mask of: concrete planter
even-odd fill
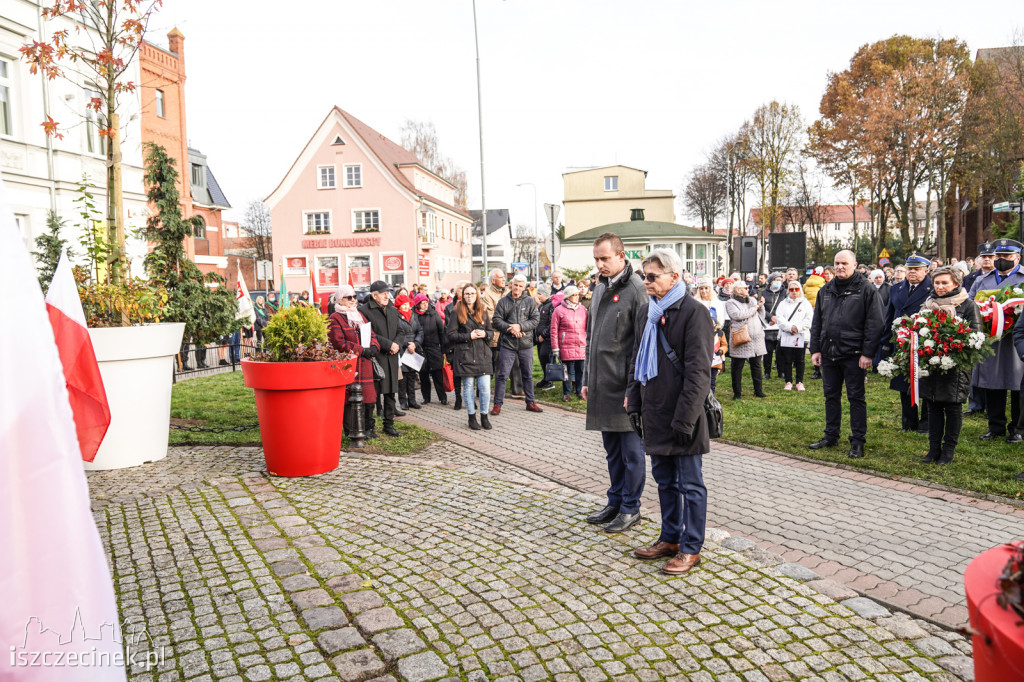
[[[179,351],[185,323],[163,323],[142,326],[89,329],[111,412],[111,424],[93,462],[84,462],[85,470],[103,470],[125,468],[159,460],[167,456],[174,355]]]

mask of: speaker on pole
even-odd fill
[[[787,233],[773,233],[769,235],[769,261],[771,269],[795,268],[802,272],[806,267],[806,233],[802,231]]]
[[[734,238],[734,248],[733,269],[741,273],[753,273],[757,271],[757,238],[752,236],[738,236]]]

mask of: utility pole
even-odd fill
[[[487,222],[487,213],[485,193],[485,179],[484,144],[482,120],[482,102],[479,45],[477,23],[476,0],[473,0],[474,35],[476,52],[476,65],[478,100],[478,123],[480,154],[481,198],[481,257],[482,261],[481,272],[481,279],[486,282],[488,278]]]

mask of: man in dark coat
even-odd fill
[[[635,557],[648,560],[672,556],[661,571],[670,575],[684,574],[700,563],[707,513],[707,492],[702,477],[702,456],[710,451],[709,431],[704,410],[704,402],[710,390],[710,363],[713,352],[714,326],[707,309],[688,292],[679,275],[682,266],[677,253],[668,249],[657,249],[643,261],[646,291],[650,296],[648,304],[641,308],[634,322],[635,341],[630,370],[626,410],[651,459],[652,475],[657,483],[663,525],[658,541],[652,545],[635,551]]]
[[[384,369],[384,379],[375,383],[377,394],[383,397],[383,433],[396,438],[400,435],[394,426],[394,419],[396,415],[396,395],[399,388],[399,341],[405,341],[401,329],[401,315],[390,301],[388,285],[383,281],[377,281],[370,285],[370,298],[358,308],[371,324],[372,331],[376,334],[381,349],[377,359]]]
[[[971,384],[985,390],[989,429],[980,440],[991,440],[1005,435],[1008,443],[1021,443],[1024,426],[1021,421],[1020,387],[1024,378],[1024,364],[1008,338],[996,342],[993,346],[995,354],[973,369]],[[975,280],[969,294],[973,300],[980,291],[996,290],[1009,285],[1024,288],[1024,275],[1020,266],[1022,243],[1011,239],[999,239],[992,242],[996,258],[993,271]],[[1011,417],[1008,425],[1006,416],[1006,392],[1010,393]]]
[[[924,303],[934,291],[928,274],[930,263],[927,257],[915,252],[906,259],[906,278],[892,287],[890,293],[879,341],[881,357],[890,357],[894,350],[891,342],[893,321],[901,317],[919,312]],[[903,375],[894,375],[890,382],[890,389],[900,392],[901,408],[901,432],[919,431],[928,434],[928,413],[926,403],[922,402],[920,416],[916,405],[911,405],[910,384]]]
[[[975,269],[965,276],[961,285],[965,291],[970,292],[975,281],[993,271],[995,254],[992,242],[984,242],[978,246],[978,257],[974,262]],[[986,408],[985,391],[972,384],[968,400],[968,408],[964,412],[964,416],[970,416],[984,413]]]
[[[593,524],[605,524],[606,532],[622,532],[640,521],[640,501],[646,477],[646,465],[642,440],[633,430],[623,405],[629,378],[629,366],[635,338],[634,322],[647,297],[643,284],[626,259],[623,243],[617,235],[605,232],[595,240],[593,248],[594,257],[600,279],[594,290],[589,313],[582,395],[587,404],[586,430],[601,431],[610,480],[605,507],[589,515],[586,520]]]
[[[551,321],[554,308],[551,298],[553,294],[552,287],[542,283],[537,288],[535,295],[535,301],[537,302],[540,319],[538,326],[535,332],[535,341],[537,345],[537,352],[541,368],[545,368],[551,360],[551,344],[550,337]],[[547,380],[543,380],[534,387],[538,390],[546,390],[551,388],[555,385]]]
[[[543,412],[535,401],[532,370],[533,362],[534,333],[539,323],[539,313],[535,301],[526,291],[526,277],[518,273],[513,279],[509,292],[498,301],[492,320],[492,324],[495,330],[500,332],[498,373],[495,382],[495,393],[492,414],[496,416],[500,414],[505,394],[505,382],[512,368],[514,360],[518,358],[526,399],[526,410],[533,412]]]
[[[876,289],[863,274],[855,272],[856,256],[851,250],[837,252],[834,261],[836,276],[818,292],[811,328],[810,348],[813,365],[821,367],[825,402],[826,424],[823,437],[808,447],[815,449],[838,446],[842,417],[842,392],[844,383],[850,404],[851,444],[848,456],[852,458],[864,457],[867,424],[864,371],[870,368],[881,337],[883,314]]]

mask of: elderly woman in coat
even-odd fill
[[[726,303],[726,310],[731,323],[730,338],[731,377],[734,401],[740,399],[742,392],[742,375],[744,363],[749,361],[754,391],[754,395],[759,398],[766,398],[762,386],[763,375],[762,356],[766,353],[763,321],[765,313],[764,300],[749,296],[747,283],[739,279],[734,285],[732,295]],[[750,339],[736,343],[746,335]]]
[[[364,414],[367,427],[367,438],[378,438],[374,426],[373,413],[377,395],[374,384],[374,376],[371,359],[379,353],[380,347],[376,335],[371,332],[369,346],[363,347],[360,342],[360,326],[368,321],[357,308],[357,301],[353,287],[346,284],[339,287],[336,296],[335,310],[330,316],[328,322],[328,339],[332,346],[340,352],[353,354],[359,357],[356,374],[356,380],[362,388]],[[347,437],[355,428],[357,414],[352,410],[346,410],[344,414],[344,433]]]
[[[579,288],[570,284],[551,300],[564,295],[561,304],[556,306],[552,312],[550,327],[551,351],[555,358],[565,364],[568,378],[563,383],[563,402],[569,402],[570,384],[574,384],[574,391],[577,398],[581,398],[586,345],[586,332],[588,320],[588,309],[581,304]]]

